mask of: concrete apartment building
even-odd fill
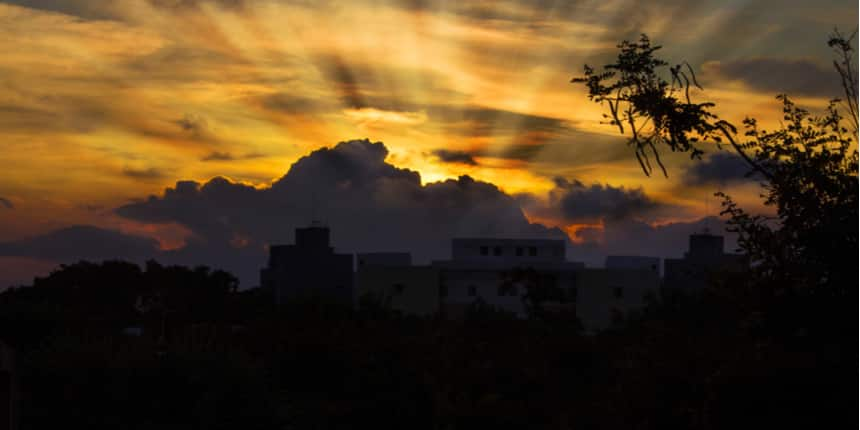
[[[664,264],[664,287],[684,291],[693,291],[703,289],[714,275],[723,272],[741,272],[748,268],[747,257],[743,255],[724,253],[724,237],[706,232],[699,234],[694,234],[689,237],[689,249],[681,259],[665,259]]]
[[[276,303],[280,304],[290,299],[307,296],[316,296],[349,304],[353,302],[354,275],[352,254],[337,254],[330,245],[330,234],[328,228],[314,223],[311,227],[295,229],[295,245],[270,245],[270,255],[267,267],[262,269],[260,275],[261,287],[273,289]]]
[[[661,285],[660,258],[639,256],[609,256],[604,268],[586,268],[584,264],[566,260],[566,244],[563,240],[525,239],[461,238],[452,240],[451,259],[433,261],[430,265],[414,266],[409,252],[357,253],[355,270],[352,255],[335,253],[329,242],[329,229],[316,225],[296,230],[296,244],[271,246],[268,266],[261,270],[261,284],[274,290],[276,303],[306,295],[324,296],[359,307],[366,298],[405,314],[427,316],[439,313],[451,318],[462,317],[468,308],[478,301],[521,317],[526,317],[525,297],[529,283],[562,291],[563,299],[547,303],[548,308],[574,309],[586,329],[593,330],[608,327],[615,317],[644,305],[648,295],[657,293]],[[671,288],[699,288],[705,284],[709,273],[719,270],[739,270],[746,266],[743,256],[722,253],[723,239],[720,235],[699,234],[690,236],[690,249],[683,259],[665,260],[665,285]]]
[[[363,300],[372,300],[405,314],[427,316],[437,313],[439,309],[439,272],[437,268],[430,266],[411,266],[411,255],[407,253],[366,253],[357,255],[356,288],[355,300],[357,306],[361,306]]]
[[[539,276],[538,282],[543,285],[567,289],[574,286],[575,270],[585,267],[582,263],[567,261],[565,257],[565,243],[561,240],[531,239],[496,239],[466,238],[452,240],[452,260],[434,261],[432,265],[440,270],[440,310],[449,316],[458,317],[476,300],[480,300],[499,309],[511,312],[521,317],[525,317],[525,309],[522,298],[527,292],[522,282],[514,282],[511,289],[501,288],[501,284],[514,268],[533,269]]]

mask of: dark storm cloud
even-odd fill
[[[443,2],[424,0],[403,0],[398,3],[402,8],[417,12],[441,12],[453,14],[461,17],[477,21],[506,21],[519,23],[532,24],[538,23],[552,15],[565,16],[573,12],[583,2],[577,1],[551,0],[510,0],[496,1],[480,0],[465,2]]]
[[[114,14],[100,2],[95,2],[88,0],[1,0],[0,4],[9,4],[39,10],[62,13],[68,15],[75,16],[79,18],[95,20],[100,19],[111,19],[116,18]]]
[[[436,105],[427,107],[427,114],[431,119],[441,122],[449,132],[477,136],[489,135],[493,133],[538,132],[557,137],[575,130],[568,120],[538,115],[520,113],[506,110],[474,106],[457,107],[453,106]]]
[[[10,209],[14,209],[14,205],[11,201],[6,198],[2,197],[0,197],[0,208]]]
[[[139,168],[125,167],[122,171],[122,175],[132,178],[142,180],[152,180],[161,179],[166,177],[166,173],[160,169],[152,167],[146,168]]]
[[[544,237],[566,238],[563,232],[528,222],[516,201],[492,184],[474,180],[468,176],[422,185],[418,172],[398,168],[385,162],[388,151],[382,143],[362,140],[339,143],[336,147],[320,149],[300,159],[290,167],[289,171],[269,188],[258,189],[222,178],[216,178],[204,183],[181,181],[160,195],[120,207],[115,212],[121,216],[146,223],[178,223],[193,231],[195,240],[183,253],[190,255],[192,249],[199,249],[199,255],[219,249],[225,256],[233,252],[244,252],[256,256],[256,266],[263,263],[264,244],[292,242],[294,228],[308,225],[314,217],[330,225],[334,245],[344,251],[411,251],[418,262],[449,255],[450,239],[457,236]],[[255,268],[237,267],[224,256],[226,267],[253,275]]]
[[[583,230],[578,238],[581,243],[570,244],[573,256],[586,261],[609,250],[603,242],[617,231],[629,232],[631,243],[646,243],[654,240],[654,229],[636,219],[661,206],[637,190],[558,179],[549,199],[552,207],[538,207],[533,196],[511,197],[494,185],[465,176],[423,185],[417,172],[399,168],[385,162],[388,151],[382,143],[356,140],[317,150],[295,162],[284,176],[267,188],[258,188],[217,177],[206,182],[180,181],[162,193],[115,208],[114,212],[124,218],[148,224],[178,224],[191,231],[185,246],[175,251],[159,251],[155,241],[92,227],[74,227],[29,240],[2,245],[0,255],[51,258],[146,258],[154,256],[165,262],[188,265],[204,264],[229,270],[240,276],[245,287],[256,285],[259,267],[265,262],[265,244],[292,243],[294,229],[319,219],[331,228],[333,245],[341,252],[379,251],[410,251],[418,263],[450,256],[450,239],[456,237],[507,237],[568,239],[561,230],[529,222],[523,212],[522,203],[529,210],[545,210],[545,215],[568,222],[585,222],[597,218],[607,226],[599,235]]]
[[[580,261],[592,266],[603,266],[606,256],[615,255],[632,255],[651,256],[663,258],[680,258],[688,248],[690,235],[707,231],[725,236],[725,252],[737,252],[737,235],[727,231],[725,223],[719,217],[712,216],[692,221],[675,222],[656,226],[639,220],[605,220],[601,226],[579,229],[573,238],[575,242],[568,246],[568,259]]]
[[[493,151],[489,148],[475,152],[475,155],[504,159],[523,161],[530,161],[539,156],[548,146],[547,144],[510,144]]]
[[[644,217],[652,215],[656,212],[665,208],[662,204],[657,202],[646,195],[642,189],[630,189],[603,184],[586,185],[578,180],[569,181],[563,178],[555,178],[555,186],[549,193],[548,197],[545,202],[533,195],[527,194],[517,196],[527,212],[543,218],[548,218],[558,220],[566,224],[583,223],[591,223],[603,220],[620,220]]]
[[[773,58],[756,58],[723,62],[712,62],[705,65],[705,73],[713,73],[720,78],[730,80],[739,80],[756,90],[773,94],[784,93],[791,95],[817,96],[830,98],[839,96],[841,92],[837,76],[834,71],[827,67],[823,67],[811,61]]]
[[[194,135],[199,135],[207,131],[208,126],[204,118],[191,114],[186,114],[181,118],[174,121],[183,131],[190,133]]]
[[[245,160],[259,158],[264,157],[264,154],[256,153],[250,153],[237,155],[227,152],[214,151],[201,158],[201,161],[230,161]]]
[[[172,10],[188,10],[199,9],[201,5],[206,4],[215,5],[228,10],[243,10],[246,6],[246,0],[147,0],[148,3],[154,7]]]
[[[261,97],[259,100],[262,107],[270,111],[292,115],[308,115],[326,112],[335,111],[338,107],[326,102],[322,100],[317,100],[287,93],[276,93]]]
[[[774,94],[781,93],[796,95],[827,97],[835,97],[841,94],[838,80],[834,71],[828,68],[820,66],[810,61],[773,58],[756,58],[754,59],[709,63],[705,67],[706,73],[714,72],[718,76],[724,79],[739,80],[757,90]]]
[[[747,163],[739,156],[732,153],[724,152],[716,152],[704,160],[689,164],[684,173],[684,183],[695,185],[713,184],[720,185],[749,181],[756,181],[757,175],[750,175],[751,169]]]
[[[432,150],[432,154],[437,157],[440,161],[448,163],[459,163],[473,166],[478,164],[473,157],[471,153],[464,151],[442,149]]]
[[[340,101],[340,105],[333,108],[372,108],[395,111],[414,111],[424,107],[410,101],[410,97],[431,94],[435,97],[443,98],[450,103],[466,99],[466,95],[450,88],[450,76],[424,68],[389,65],[379,62],[370,62],[366,60],[349,56],[348,53],[326,53],[314,57],[313,63],[323,77],[335,90],[334,97]],[[288,108],[294,100],[301,102],[301,96],[284,94]]]
[[[280,55],[277,61],[254,63],[246,57],[219,47],[208,47],[178,43],[142,55],[129,57],[119,64],[124,72],[123,80],[140,84],[151,83],[170,85],[181,83],[203,81],[228,84],[245,83],[254,83],[259,81],[259,75],[248,71],[267,64],[277,70],[273,71],[278,81],[287,82],[294,78],[293,73],[296,63],[294,58],[287,54]]]
[[[321,72],[327,80],[334,83],[340,99],[345,106],[353,108],[357,108],[366,107],[362,90],[362,84],[359,80],[359,77],[366,81],[374,82],[372,72],[367,69],[349,64],[345,59],[338,55],[331,55],[329,56],[319,57],[315,64],[319,67]]]
[[[125,234],[117,231],[104,229],[92,226],[77,225],[57,230],[44,235],[12,242],[0,243],[0,256],[29,257],[50,260],[60,260],[64,261],[82,259],[98,260],[109,259],[136,259],[154,257],[160,252],[157,241],[149,238]]]

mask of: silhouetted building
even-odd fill
[[[550,310],[573,310],[587,329],[594,330],[608,326],[614,316],[643,305],[646,296],[657,291],[660,280],[658,270],[659,259],[648,257],[623,257],[610,259],[613,267],[599,269],[585,268],[583,263],[566,261],[564,240],[526,239],[453,239],[452,244],[452,259],[447,261],[434,261],[433,266],[439,269],[440,310],[450,317],[460,317],[469,306],[479,300],[494,307],[511,312],[520,317],[526,316],[525,296],[530,285],[552,291],[558,297],[544,302],[544,308]]]
[[[270,245],[268,266],[261,270],[261,287],[270,288],[274,291],[276,303],[280,304],[293,298],[312,296],[339,301],[352,305],[354,276],[352,254],[336,254],[329,242],[329,228],[314,224],[310,227],[295,229],[295,245]]]
[[[576,309],[577,315],[585,328],[590,330],[606,328],[610,325],[615,317],[622,315],[631,310],[644,306],[646,298],[649,294],[656,294],[660,285],[660,279],[658,271],[648,266],[642,267],[608,268],[585,268],[576,271],[573,286],[572,300],[576,303]]]
[[[395,267],[410,266],[412,261],[410,252],[376,252],[374,253],[360,253],[356,255],[357,259],[357,265],[359,270],[364,266],[384,266]]]
[[[446,315],[454,317],[462,315],[468,307],[478,300],[502,310],[508,311],[520,316],[525,316],[525,309],[522,298],[527,292],[522,282],[513,282],[509,288],[502,288],[506,276],[516,269],[533,270],[542,286],[549,288],[559,287],[564,288],[572,285],[576,270],[585,267],[582,263],[567,261],[565,257],[565,243],[561,240],[535,239],[473,239],[453,239],[452,244],[452,260],[435,261],[431,264],[438,269],[440,278],[439,287],[440,308]]]
[[[605,268],[610,269],[622,269],[649,270],[659,274],[660,266],[660,258],[656,257],[642,256],[608,256],[605,261]]]
[[[724,237],[706,232],[699,234],[694,234],[689,237],[689,249],[681,259],[665,259],[664,264],[664,286],[669,289],[692,290],[704,288],[713,275],[724,272],[740,272],[748,268],[746,255],[730,254],[724,252]]]
[[[367,253],[357,255],[358,265],[356,276],[356,299],[359,307],[372,301],[389,309],[400,311],[405,314],[424,316],[435,314],[439,309],[438,287],[439,283],[438,269],[431,266],[412,266],[410,253]]]

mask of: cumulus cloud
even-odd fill
[[[472,154],[466,151],[451,150],[445,149],[439,149],[432,151],[432,154],[442,162],[451,163],[459,163],[473,166],[478,164],[472,155]]]
[[[680,258],[688,248],[690,235],[707,231],[725,236],[725,252],[737,252],[737,235],[727,231],[724,221],[717,217],[712,216],[696,220],[655,225],[639,220],[628,219],[620,220],[605,220],[600,225],[580,229],[573,235],[574,242],[568,246],[568,258],[594,266],[602,266],[606,257],[612,255],[636,255],[666,258]]]
[[[235,155],[229,152],[214,151],[201,158],[201,161],[229,161],[244,160],[258,158],[265,156],[259,153],[251,153]]]
[[[91,226],[78,225],[57,230],[43,235],[11,242],[0,243],[0,256],[28,257],[56,261],[63,261],[83,259],[97,260],[112,259],[124,259],[135,260],[157,256],[160,252],[157,241],[150,238],[125,234],[117,231]]]
[[[233,272],[249,274],[242,279],[247,286],[256,283],[256,271],[264,262],[265,244],[292,243],[294,228],[308,225],[315,218],[331,227],[333,245],[343,252],[374,251],[411,251],[418,262],[449,257],[451,238],[466,236],[567,238],[561,230],[529,223],[516,200],[492,184],[475,180],[467,176],[422,185],[419,173],[386,163],[387,149],[380,141],[356,140],[317,150],[295,162],[286,174],[269,187],[260,189],[218,177],[203,183],[181,180],[160,195],[117,208],[116,213],[123,217],[146,223],[179,223],[193,232],[193,238],[185,248],[170,255],[195,264],[218,261]],[[238,267],[239,260],[248,262],[248,266]]]
[[[642,189],[631,189],[598,183],[587,185],[577,180],[568,180],[560,177],[554,179],[555,187],[549,191],[547,198],[543,199],[530,194],[519,195],[518,198],[526,211],[542,219],[552,219],[565,224],[595,223],[601,220],[622,220],[651,215],[660,210],[667,209],[664,205],[647,196]]]
[[[0,245],[0,256],[30,257],[54,260],[123,258],[133,260],[157,258],[168,263],[220,267],[237,274],[246,288],[257,284],[259,269],[265,262],[267,245],[294,242],[294,228],[308,225],[315,219],[330,226],[333,244],[339,252],[410,251],[418,264],[450,257],[450,239],[457,237],[555,238],[568,241],[569,258],[601,266],[604,256],[614,253],[656,255],[678,255],[686,246],[686,236],[699,227],[690,223],[657,227],[642,221],[641,216],[662,207],[640,190],[558,179],[546,202],[533,196],[510,196],[494,185],[465,176],[422,185],[419,173],[386,163],[388,149],[380,142],[355,140],[320,149],[296,161],[289,170],[269,187],[257,188],[218,176],[204,183],[180,180],[162,193],[115,208],[116,215],[147,225],[174,224],[190,230],[184,247],[167,251],[161,250],[155,240],[94,227],[75,226],[30,239]],[[527,221],[522,209],[544,211],[545,217],[568,223],[597,219],[601,228],[578,229],[573,244],[562,230]]]
[[[715,152],[704,160],[689,164],[684,173],[684,182],[693,185],[703,185],[708,184],[725,185],[742,182],[756,180],[757,175],[752,174],[750,167],[741,157],[732,153],[724,152]]]
[[[741,81],[756,90],[774,94],[781,93],[792,95],[815,96],[832,98],[841,94],[838,78],[833,70],[808,60],[800,59],[770,58],[754,58],[723,62],[708,62],[703,65],[704,72],[722,79]]]
[[[145,181],[150,180],[154,180],[161,179],[166,177],[166,173],[160,169],[152,167],[146,168],[135,168],[126,166],[122,171],[123,175],[131,178]]]

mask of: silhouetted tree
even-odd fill
[[[854,386],[849,381],[856,355],[855,306],[857,297],[858,213],[857,87],[852,39],[835,32],[828,43],[839,53],[835,65],[847,99],[832,101],[823,114],[815,115],[797,106],[785,95],[777,96],[783,107],[783,122],[773,131],[762,130],[755,119],[745,119],[741,136],[735,127],[712,112],[716,107],[712,102],[693,102],[690,88],[701,88],[687,62],[670,67],[668,62],[655,56],[658,50],[644,34],[638,42],[621,42],[618,60],[599,71],[585,65],[585,76],[572,79],[587,86],[591,100],[609,106],[606,116],[628,139],[646,176],[653,172],[652,160],[667,174],[659,155],[662,150],[680,151],[700,159],[704,146],[728,144],[748,165],[751,173],[761,181],[763,204],[774,209],[775,217],[751,214],[724,193],[722,215],[728,215],[729,228],[739,234],[739,247],[750,256],[752,271],[744,275],[728,274],[716,279],[712,288],[694,296],[665,296],[606,337],[622,339],[633,354],[628,362],[632,387],[655,385],[643,371],[680,384],[670,398],[693,399],[686,406],[689,415],[670,417],[670,426],[705,427],[762,426],[773,427],[824,426],[823,420],[834,421],[842,408],[849,408]],[[679,378],[675,357],[682,357],[695,369],[688,378]],[[654,418],[631,409],[623,411],[643,419]]]
[[[690,153],[692,158],[700,158],[703,145],[727,141],[762,180],[764,204],[776,208],[776,217],[752,215],[738,206],[728,195],[718,193],[724,200],[722,213],[728,215],[730,228],[739,233],[739,247],[749,255],[758,275],[774,281],[784,288],[822,288],[843,295],[856,290],[857,273],[853,267],[857,257],[858,217],[857,91],[851,42],[836,31],[828,43],[840,54],[834,63],[845,91],[848,129],[838,108],[839,100],[832,100],[823,116],[816,116],[797,106],[785,94],[777,97],[783,104],[784,121],[776,131],[762,130],[755,119],[746,118],[743,138],[738,135],[735,127],[712,112],[715,106],[712,102],[693,103],[690,94],[691,87],[699,87],[692,69],[686,62],[669,68],[668,62],[655,56],[659,46],[653,46],[644,34],[638,42],[621,42],[617,62],[604,66],[602,73],[586,65],[584,76],[572,80],[587,85],[590,100],[609,106],[609,123],[617,126],[622,134],[629,133],[629,141],[645,173],[652,173],[651,157],[666,173],[658,154],[663,149]]]

